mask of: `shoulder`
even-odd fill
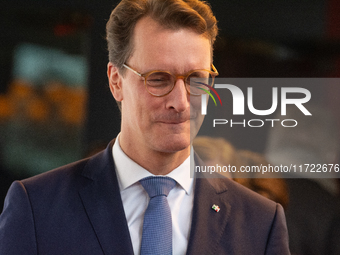
[[[261,195],[251,190],[232,180],[228,179],[223,179],[221,180],[225,181],[228,188],[228,196],[231,202],[232,201],[239,206],[246,207],[246,208],[251,207],[257,208],[262,210],[265,209],[270,212],[275,211],[277,203],[264,197]]]
[[[55,187],[56,188],[60,188],[73,187],[76,189],[82,186],[89,180],[93,180],[97,178],[101,175],[109,164],[111,169],[113,165],[112,150],[112,143],[110,143],[106,149],[96,154],[91,157],[80,160],[60,167],[35,176],[25,179],[21,181],[22,185],[31,190],[42,190],[44,189],[53,191]]]
[[[109,156],[111,152],[109,145],[107,149],[91,157],[80,160],[35,176],[19,181],[13,183],[9,191],[17,190],[21,190],[20,193],[25,193],[30,198],[31,202],[36,202],[40,201],[39,205],[43,203],[50,204],[49,200],[53,197],[59,197],[58,199],[69,197],[73,194],[73,197],[78,196],[78,191],[90,184],[92,180],[98,179],[100,175],[104,175],[108,172],[106,166],[110,165],[110,170],[114,166],[112,157]],[[14,193],[20,192],[18,191]]]
[[[227,202],[231,205],[233,214],[242,214],[245,221],[246,221],[250,224],[255,225],[255,222],[263,225],[259,228],[266,226],[270,229],[277,221],[281,225],[282,229],[286,229],[286,220],[283,208],[280,204],[268,199],[232,180],[224,180],[227,182],[228,188]]]
[[[274,213],[278,204],[271,200],[270,200],[247,188],[236,182],[231,179],[219,176],[221,178],[208,178],[207,180],[210,184],[216,191],[221,193],[224,192],[226,193],[225,199],[226,197],[227,202],[235,208],[241,208],[247,211],[251,208],[261,211],[269,213]]]
[[[90,159],[88,157],[87,159],[83,159],[79,161],[71,163],[55,169],[46,172],[29,178],[25,179],[21,181],[25,186],[33,186],[37,185],[39,186],[48,183],[57,183],[61,181],[65,181],[65,179],[76,179],[77,176],[81,175],[82,172],[86,165]]]
[[[275,213],[277,205],[276,203],[243,186],[240,184],[218,173],[201,173],[195,173],[198,183],[201,180],[207,180],[205,181],[211,185],[206,186],[202,186],[204,190],[208,187],[212,187],[215,192],[220,194],[225,193],[224,197],[228,202],[232,206],[238,209],[247,211],[251,208],[256,209],[267,212],[272,214]],[[205,165],[203,161],[199,157],[195,152],[195,163],[198,165]]]
[[[228,208],[229,217],[234,219],[232,222],[236,224],[249,224],[249,226],[257,227],[260,229],[264,227],[269,229],[275,220],[279,220],[285,223],[285,215],[282,206],[262,196],[234,181],[230,179],[221,177],[223,178],[200,178],[196,179],[196,191],[195,195],[201,200],[206,200],[211,202],[209,203],[214,203],[213,199],[225,205],[225,208]]]
[[[35,176],[24,180],[14,182],[9,189],[4,204],[4,211],[9,212],[17,211],[20,216],[23,212],[31,211],[35,213],[35,215],[43,215],[47,211],[54,211],[59,212],[64,210],[65,206],[80,206],[80,199],[79,195],[81,191],[92,184],[94,180],[102,183],[106,179],[110,179],[107,177],[115,172],[107,170],[112,168],[107,158],[109,154],[109,150],[107,149],[92,157],[81,160],[58,168]],[[102,165],[109,166],[107,167],[102,167]]]
[[[221,240],[220,255],[225,251],[234,251],[235,254],[289,254],[287,226],[282,206],[250,190],[230,179],[224,178],[202,178],[196,180],[196,207],[201,215],[205,216],[200,219],[209,218],[211,223],[213,218],[222,218],[225,220],[220,222],[224,227],[223,236]],[[203,207],[208,207],[216,203],[220,208],[218,216],[211,212],[206,212]],[[241,243],[245,244],[243,246],[239,245]],[[225,226],[222,222],[226,222]]]
[[[84,177],[82,177],[82,173],[86,167],[90,159],[88,158],[63,166],[29,178],[19,181],[15,182],[12,186],[20,187],[32,198],[36,196],[43,197],[51,197],[52,194],[57,194],[61,192],[64,192],[77,189],[84,181],[86,181]]]
[[[228,192],[227,200],[231,207],[230,214],[230,227],[235,229],[233,231],[239,233],[241,239],[241,236],[248,236],[247,240],[256,236],[255,242],[263,243],[267,244],[264,249],[266,254],[290,254],[288,243],[288,233],[285,215],[283,208],[280,204],[274,202],[231,180],[227,180]],[[257,243],[253,243],[254,247],[257,247],[256,250],[262,250]],[[245,230],[241,231],[239,226],[244,226]]]
[[[276,222],[280,222],[282,229],[286,229],[286,220],[284,211],[281,205],[260,195],[257,193],[228,178],[219,178],[217,179],[208,179],[208,182],[215,188],[216,192],[221,192],[225,190],[221,196],[230,209],[230,217],[234,219],[234,224],[247,224],[250,229],[254,228],[258,230],[262,229],[264,233],[271,229]]]

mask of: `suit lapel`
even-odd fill
[[[187,255],[202,254],[215,254],[216,250],[225,230],[230,213],[231,208],[230,204],[226,202],[227,190],[226,182],[222,179],[202,178],[196,178],[195,194],[191,230],[188,246]],[[211,206],[215,205],[219,206],[220,210],[219,212],[214,211]]]
[[[105,151],[90,159],[82,174],[87,179],[83,189],[81,189],[79,193],[87,214],[101,246],[104,254],[133,254],[133,250],[120,193],[117,177],[116,177],[114,165],[112,157],[112,147],[113,143],[112,141]]]
[[[112,148],[114,141],[112,141],[106,150],[89,160],[82,174],[85,178],[83,188],[78,191],[87,214],[101,246],[104,254],[133,254],[133,250],[128,227],[120,194],[119,186],[112,157]],[[191,229],[187,253],[188,255],[203,254],[214,254],[214,253],[220,242],[228,220],[231,208],[226,201],[227,189],[226,184],[222,179],[202,178],[197,178],[195,186],[195,194]],[[220,207],[220,212],[216,212],[212,208],[213,203]]]

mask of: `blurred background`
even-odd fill
[[[12,181],[28,177],[80,159],[103,147],[118,134],[120,127],[120,112],[109,91],[106,73],[107,56],[105,38],[105,25],[113,8],[119,2],[114,0],[53,0],[0,0],[0,193],[0,212],[4,197]],[[296,78],[317,77],[340,77],[340,0],[210,0],[210,4],[219,22],[220,33],[216,42],[214,63],[222,77],[292,77]],[[267,127],[258,129],[228,129],[213,135],[228,140],[236,150],[246,150],[265,155],[272,144],[270,131]],[[320,109],[332,115],[332,124],[335,131],[333,138],[338,143],[340,111],[340,84],[335,84],[322,88],[315,88],[317,93],[312,94]],[[306,252],[298,244],[292,243],[295,254],[332,254],[323,252],[328,246],[324,243],[335,236],[336,228],[325,232],[328,238],[321,236],[323,249],[321,253]],[[334,203],[339,200],[338,181],[334,178],[331,195],[330,208],[338,207]],[[307,230],[292,224],[291,229],[295,240],[315,229]],[[333,226],[338,226],[333,222],[340,222],[337,211],[331,221]],[[295,213],[288,212],[287,217],[296,218]],[[294,197],[290,195],[290,202],[294,205]],[[333,163],[339,162],[338,151],[337,156]],[[306,187],[298,183],[293,186]],[[303,240],[299,243],[310,244]]]

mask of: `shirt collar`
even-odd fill
[[[155,176],[139,165],[126,155],[121,148],[119,144],[119,134],[113,146],[112,152],[115,164],[117,175],[119,181],[120,191],[124,190],[137,182],[142,179],[149,176]],[[193,189],[193,185],[194,179],[190,177],[190,155],[181,165],[165,176],[167,176],[172,178],[186,191],[187,195],[190,195]]]

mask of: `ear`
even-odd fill
[[[107,66],[107,75],[108,77],[110,90],[112,94],[116,101],[120,101],[119,102],[123,100],[122,85],[122,78],[120,74],[119,73],[118,69],[115,65],[110,62],[109,62]]]

